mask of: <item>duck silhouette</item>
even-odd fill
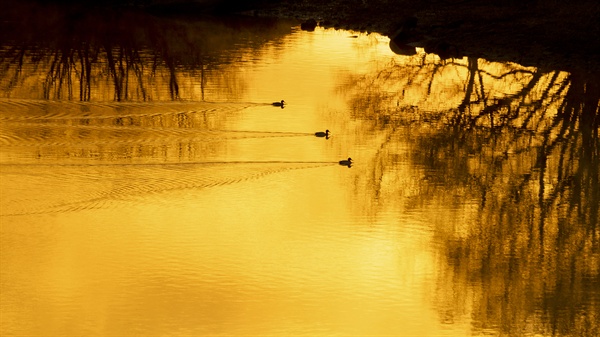
[[[328,129],[324,132],[315,132],[314,136],[315,135],[317,137],[325,137],[327,140],[329,137],[329,133],[330,131]]]
[[[272,104],[273,106],[277,106],[283,108],[284,108],[285,102],[286,101],[282,100],[279,102],[273,102]]]
[[[351,167],[352,163],[352,159],[350,157],[346,160],[343,160],[339,161],[339,165],[350,167]]]

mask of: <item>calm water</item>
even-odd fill
[[[412,57],[393,54],[386,37],[334,30],[301,31],[296,23],[252,19],[191,22],[138,16],[80,20],[58,28],[54,38],[41,38],[53,21],[52,13],[28,31],[3,36],[0,103],[1,235],[0,334],[4,336],[272,336],[594,336],[600,335],[600,205],[598,118],[599,76],[530,68],[472,58],[442,60],[419,49]],[[288,103],[283,110],[270,104],[283,99]],[[337,162],[349,157],[355,162],[349,168]],[[316,137],[314,133],[330,129],[331,137]]]

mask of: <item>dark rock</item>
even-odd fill
[[[307,31],[314,31],[317,26],[318,22],[314,19],[309,19],[301,23],[301,29]]]
[[[417,54],[416,49],[415,47],[403,44],[397,44],[392,40],[391,39],[389,45],[391,50],[396,54],[400,55],[411,56]]]

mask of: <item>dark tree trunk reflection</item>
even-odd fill
[[[233,61],[240,57],[226,50],[233,50],[238,42],[259,34],[266,39],[248,44],[254,49],[245,52],[255,53],[265,40],[280,38],[289,32],[289,26],[276,20],[245,18],[218,18],[195,20],[155,17],[145,13],[123,9],[119,12],[103,9],[96,12],[74,8],[66,10],[49,6],[32,14],[25,23],[18,18],[9,19],[0,35],[4,45],[0,50],[0,87],[5,97],[26,96],[32,98],[80,100],[85,101],[110,98],[116,101],[139,100],[189,99],[192,91],[199,86],[203,95],[207,77],[218,79],[223,68],[236,66]],[[197,80],[193,75],[199,69],[203,77]],[[41,88],[33,82],[37,82],[43,77]],[[186,97],[181,96],[185,86]],[[25,90],[29,90],[25,95],[19,92]]]

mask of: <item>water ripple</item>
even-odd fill
[[[138,118],[147,118],[185,113],[225,113],[239,111],[258,104],[255,103],[204,102],[127,102],[123,103],[117,102],[89,102],[57,101],[26,99],[0,99],[0,120],[90,120]]]
[[[231,161],[229,162],[193,162],[174,164],[150,164],[106,163],[94,165],[80,164],[30,164],[26,165],[12,164],[2,164],[3,175],[8,183],[3,186],[6,190],[3,203],[7,206],[2,209],[3,216],[72,212],[95,209],[117,207],[124,202],[145,203],[156,195],[177,191],[211,188],[241,183],[292,170],[300,170],[332,165],[332,162],[295,162],[279,161],[257,162]],[[48,191],[43,199],[37,197],[38,191]],[[70,186],[85,186],[73,191],[69,191]],[[57,197],[48,199],[48,193]]]

